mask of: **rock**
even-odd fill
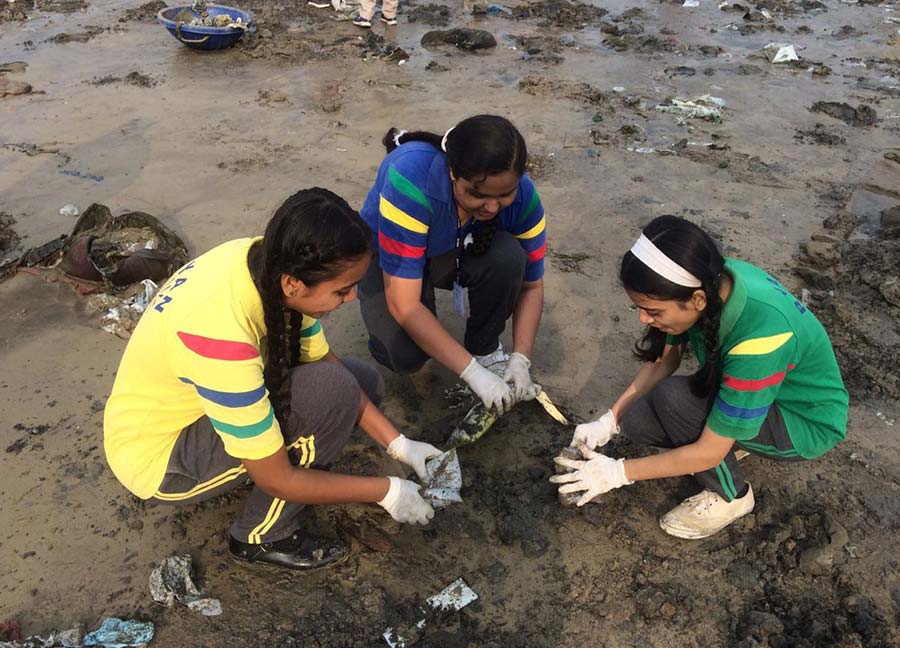
[[[13,62],[0,63],[0,73],[8,73],[19,74],[25,72],[28,64],[24,62],[18,61]]]
[[[794,268],[794,272],[804,280],[808,284],[814,288],[821,290],[830,290],[834,288],[834,280],[830,276],[815,269],[803,266],[798,266]]]
[[[813,547],[806,550],[800,555],[800,567],[803,572],[812,576],[824,576],[830,574],[834,565],[834,550],[831,545]]]
[[[827,102],[822,101],[814,103],[810,110],[811,112],[822,113],[834,118],[839,119],[852,126],[873,126],[877,120],[877,114],[875,110],[869,106],[861,104],[855,109],[848,104],[840,102]]]
[[[493,35],[489,31],[465,28],[455,28],[448,30],[433,30],[425,33],[420,41],[423,47],[435,46],[445,44],[453,45],[462,50],[471,51],[496,47],[497,43]]]
[[[738,629],[739,636],[748,636],[761,641],[765,642],[769,636],[782,634],[784,630],[784,625],[780,619],[772,613],[759,611],[750,611],[744,616]]]
[[[436,61],[432,60],[425,67],[426,71],[437,72],[445,72],[450,70],[449,67],[441,64]]]
[[[840,252],[835,244],[816,241],[809,241],[801,244],[801,249],[813,266],[819,268],[828,268],[840,261]]]
[[[896,205],[881,212],[881,226],[884,228],[890,228],[900,226],[900,205]]]
[[[27,83],[9,79],[4,76],[0,76],[0,97],[9,96],[14,96],[32,93],[32,86]]]
[[[881,282],[879,286],[879,291],[884,299],[890,304],[897,307],[900,307],[900,277],[893,276],[889,277],[885,277]]]

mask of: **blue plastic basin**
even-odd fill
[[[189,5],[169,7],[160,11],[157,15],[157,20],[178,40],[190,48],[202,50],[212,50],[225,49],[231,47],[239,41],[251,25],[251,17],[249,13],[238,9],[226,6],[209,4],[205,7],[209,16],[228,15],[235,23],[239,17],[241,21],[247,28],[194,26],[174,21],[175,17],[184,10],[192,11]]]

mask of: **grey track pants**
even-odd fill
[[[651,392],[635,402],[622,418],[620,424],[622,433],[634,442],[664,448],[674,448],[691,444],[699,438],[704,428],[710,407],[710,399],[698,398],[691,393],[687,376],[674,376],[661,381]],[[738,448],[772,459],[794,461],[801,459],[794,448],[777,405],[773,404],[756,438],[744,441],[737,441],[735,446],[716,468],[693,475],[704,488],[714,491],[727,501],[732,501],[742,492],[746,484],[733,451]]]
[[[472,355],[486,355],[497,349],[508,318],[512,315],[519,298],[525,273],[526,255],[516,237],[504,231],[496,231],[487,252],[477,256],[465,252],[460,256],[459,281],[468,291],[470,314],[466,322],[464,346]],[[390,314],[386,302],[383,275],[376,256],[372,261],[366,275],[360,283],[358,291],[362,316],[369,335],[369,348],[375,360],[397,373],[412,373],[420,369],[429,358]],[[436,313],[435,288],[451,289],[456,275],[456,250],[428,260],[422,282],[421,301],[432,313]]]
[[[345,358],[343,367],[324,361],[301,365],[292,370],[291,407],[288,453],[292,464],[309,468],[327,468],[337,457],[357,425],[360,414],[360,387],[376,405],[384,398],[384,383],[378,371],[368,363]],[[227,454],[221,439],[205,415],[181,433],[171,454],[166,474],[158,492],[150,501],[168,504],[189,504],[209,499],[247,483],[246,470],[238,459]],[[242,515],[232,524],[230,532],[237,540],[253,543],[273,542],[290,536],[297,528],[299,514],[304,505],[272,497],[254,486],[249,495]]]

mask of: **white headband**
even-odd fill
[[[441,150],[445,153],[447,153],[447,141],[449,134],[453,131],[455,127],[452,127],[446,131],[442,139],[441,144]]]
[[[406,129],[402,129],[395,133],[393,140],[396,146],[401,146],[400,137],[408,132]]]
[[[676,263],[662,252],[659,248],[642,233],[631,249],[632,254],[653,271],[664,278],[678,285],[687,287],[698,288],[702,285],[701,281],[696,277]]]

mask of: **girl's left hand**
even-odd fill
[[[420,480],[424,484],[427,477],[425,465],[428,459],[441,454],[439,449],[428,443],[411,440],[401,434],[388,445],[387,450],[388,455],[414,469]]]
[[[595,452],[590,452],[591,458],[587,461],[572,460],[559,457],[553,459],[557,464],[574,470],[573,472],[551,476],[550,481],[554,483],[565,484],[558,489],[561,494],[586,491],[576,504],[580,507],[587,503],[597,496],[622,486],[634,483],[625,477],[624,459],[617,460]]]
[[[531,361],[524,355],[514,351],[509,357],[507,367],[503,377],[505,382],[509,383],[512,389],[514,402],[532,400],[540,394],[541,390],[541,386],[534,383],[531,378],[530,373]]]

